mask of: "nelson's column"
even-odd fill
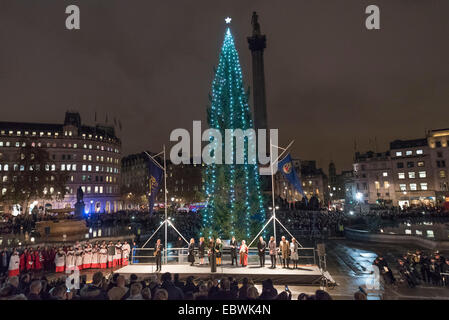
[[[247,38],[252,56],[252,70],[253,86],[252,90],[253,96],[254,129],[256,130],[256,135],[258,129],[266,129],[266,155],[270,154],[270,145],[268,128],[265,84],[264,67],[264,61],[263,54],[266,47],[266,36],[261,34],[260,26],[258,20],[258,16],[256,12],[253,12],[251,21],[252,27],[252,36]],[[261,176],[262,188],[265,193],[271,192],[271,179],[266,176]]]

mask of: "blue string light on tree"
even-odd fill
[[[211,235],[227,238],[234,236],[240,239],[249,239],[250,235],[254,236],[264,223],[265,213],[259,179],[259,170],[258,165],[251,162],[248,155],[248,144],[257,143],[251,138],[245,139],[244,164],[235,164],[235,143],[231,152],[233,164],[212,164],[207,166],[205,172],[205,197],[209,203],[203,211],[203,234]],[[228,16],[225,20],[227,26],[223,43],[220,53],[218,66],[215,71],[208,109],[208,127],[218,129],[225,138],[225,129],[239,129],[244,130],[253,128],[247,94],[244,89],[242,73],[238,54],[229,25],[232,19]],[[224,140],[222,142],[224,151]],[[210,141],[214,140],[210,137]]]

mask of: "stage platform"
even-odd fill
[[[160,274],[165,272],[169,272],[173,274],[179,274],[180,279],[184,279],[189,276],[193,276],[197,279],[210,279],[211,277],[218,279],[231,276],[239,280],[246,277],[256,282],[260,282],[268,278],[272,279],[275,284],[289,284],[306,285],[319,284],[323,276],[317,265],[303,265],[296,269],[284,269],[278,266],[275,270],[268,267],[262,268],[258,266],[236,267],[230,265],[217,266],[217,273],[211,273],[210,267],[206,265],[201,266],[197,265],[193,266],[182,264],[167,264],[162,266],[162,272],[155,272],[156,266],[152,264],[132,264],[116,270],[114,272],[128,277],[132,274],[136,274],[140,279],[145,278],[155,274]],[[330,275],[327,274],[326,277],[330,280]]]

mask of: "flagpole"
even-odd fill
[[[272,192],[272,211],[273,225],[274,231],[273,229],[274,235],[274,239],[275,243],[277,243],[276,238],[276,214],[275,203],[274,184],[274,179],[273,160],[273,147],[271,137],[270,138],[270,162],[271,172]]]
[[[165,263],[166,265],[168,260],[167,257],[167,233],[167,223],[168,219],[167,214],[167,186],[166,163],[166,156],[165,145],[163,145],[164,166],[164,184],[165,206],[164,204],[165,212],[165,243],[164,245],[166,254],[165,255]]]

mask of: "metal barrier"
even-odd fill
[[[188,248],[171,248],[162,250],[162,263],[165,264],[165,262],[175,264],[184,264],[188,263]],[[133,248],[131,258],[130,260],[131,264],[136,264],[155,265],[154,248]],[[299,264],[309,264],[316,265],[316,248],[298,248],[298,252]],[[258,249],[256,248],[248,248],[248,264],[259,264]],[[230,247],[223,248],[222,255],[222,263],[231,263]],[[209,258],[206,250],[206,252],[204,257],[205,263],[208,263]],[[198,249],[195,247],[195,260],[198,261]],[[265,251],[266,259],[270,259],[268,250]],[[279,251],[276,258],[279,264]]]

